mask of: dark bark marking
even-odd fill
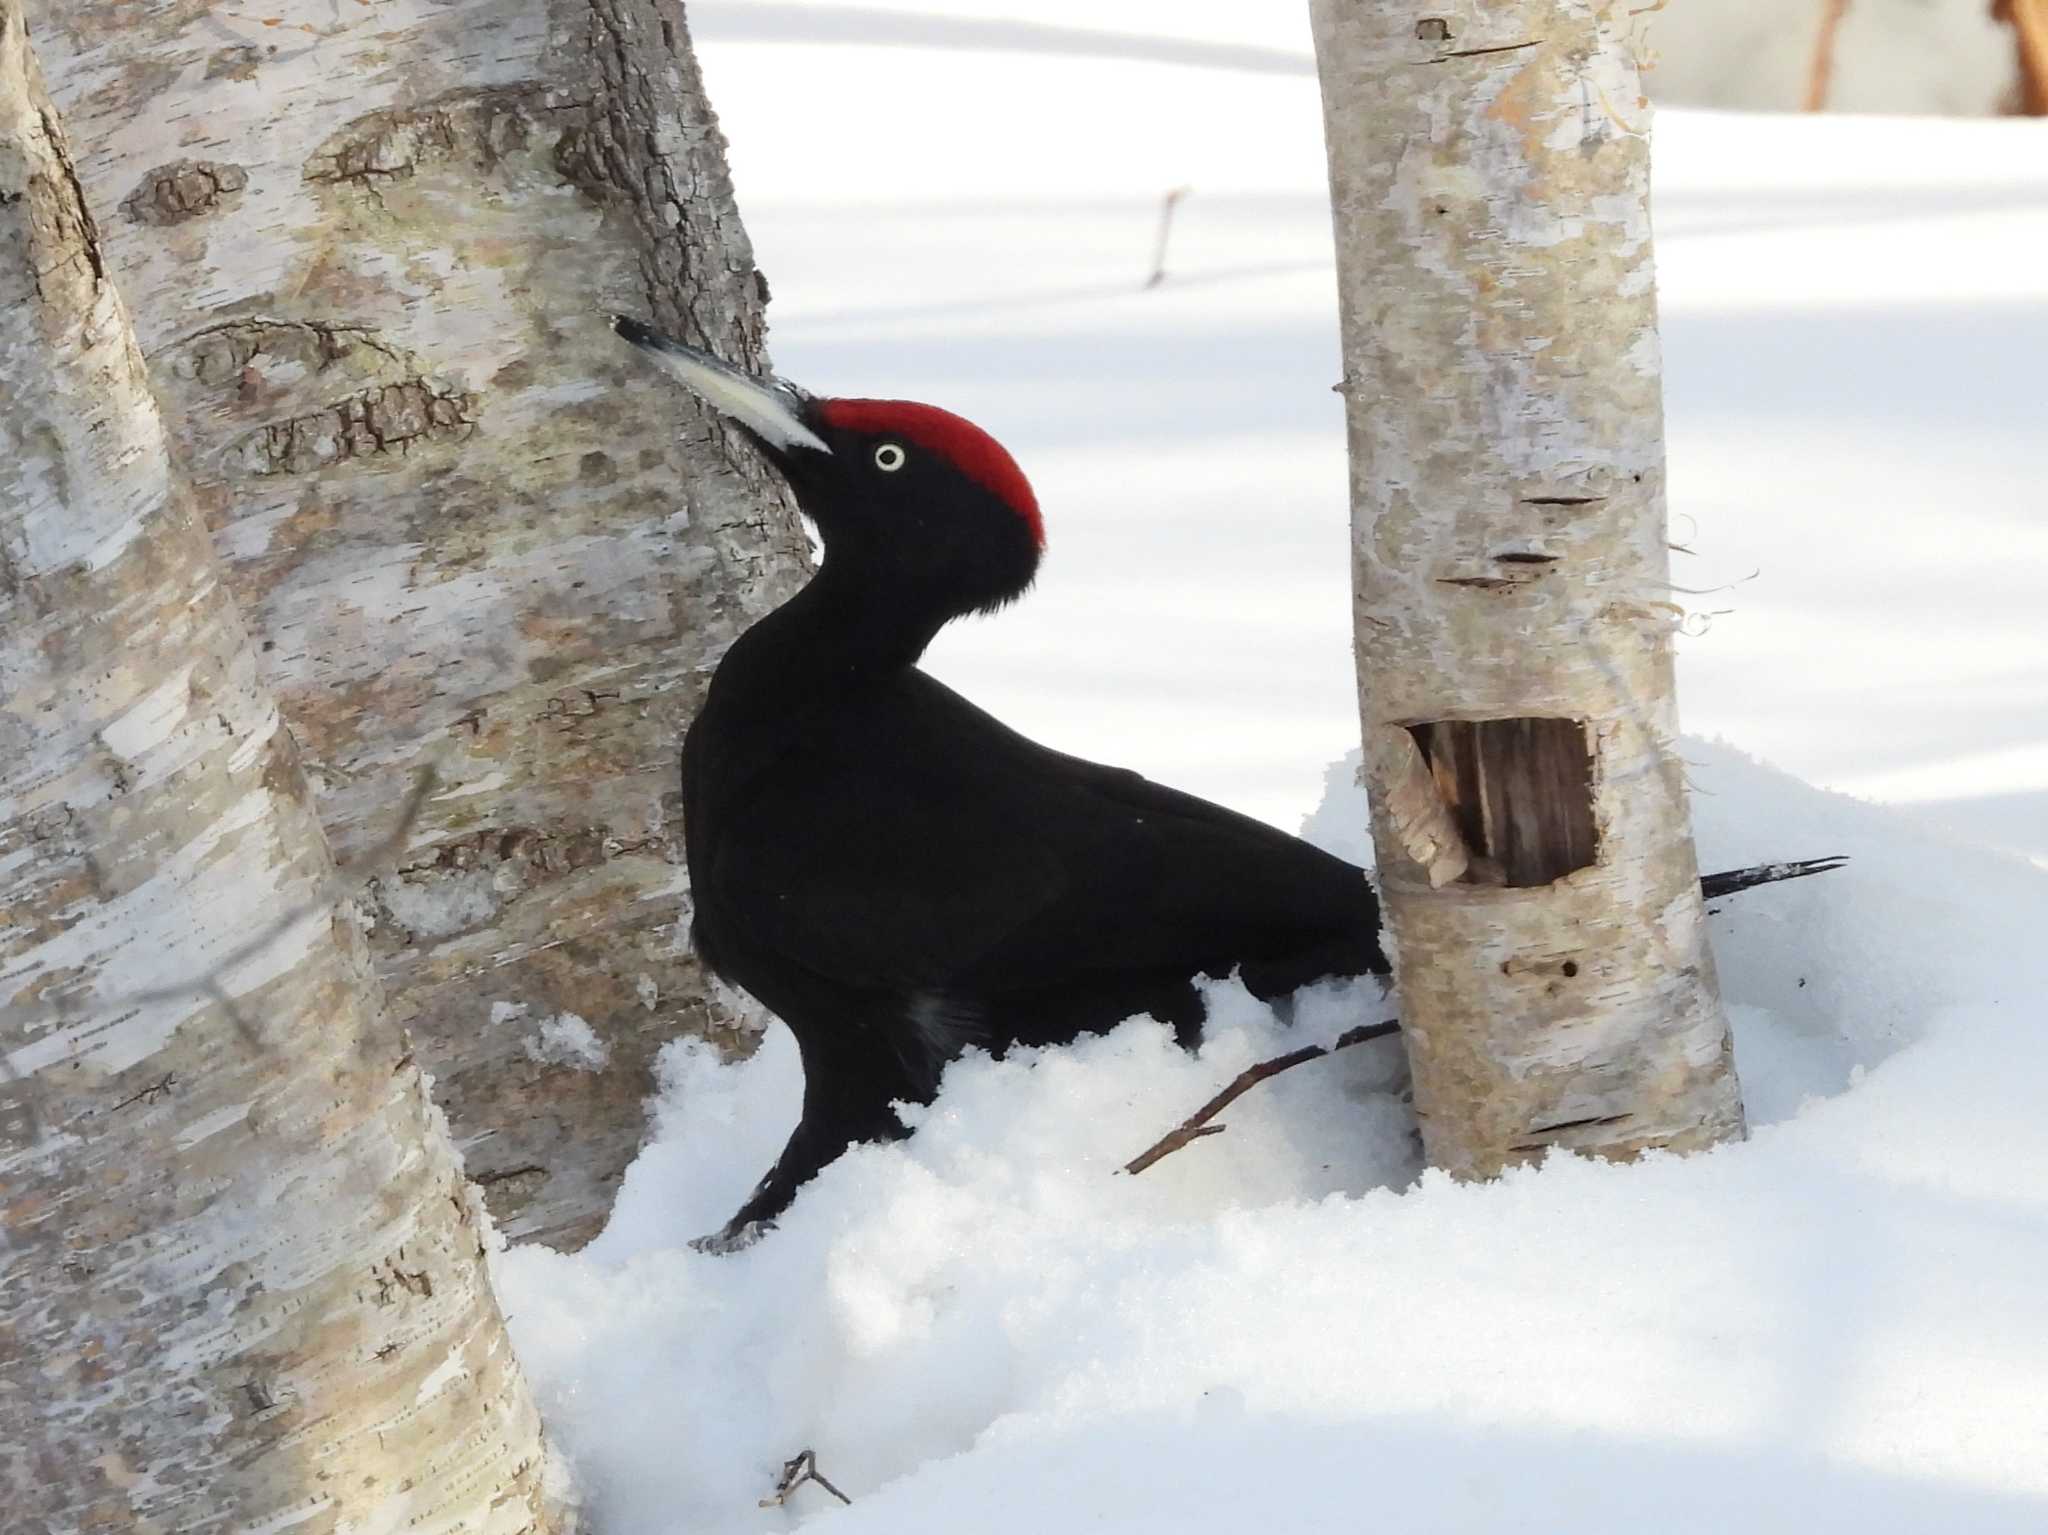
[[[1525,50],[1542,46],[1544,40],[1538,39],[1518,43],[1460,50],[1448,50],[1431,59],[1420,61],[1426,64],[1436,64],[1452,59],[1487,56]]]
[[[312,472],[340,463],[406,450],[416,442],[462,439],[474,429],[479,398],[420,377],[360,392],[325,409],[270,424],[244,439],[236,452],[245,472],[258,477]]]
[[[430,1274],[424,1269],[412,1272],[403,1271],[395,1259],[387,1261],[388,1275],[372,1265],[371,1276],[377,1287],[375,1303],[380,1306],[390,1305],[394,1286],[416,1297],[431,1298],[434,1292]]]
[[[206,79],[224,78],[241,81],[253,80],[264,58],[262,50],[253,44],[237,44],[217,51],[209,57],[205,74]]]
[[[315,184],[352,183],[370,188],[377,182],[410,178],[422,167],[462,159],[485,171],[493,168],[509,154],[530,145],[538,116],[545,111],[538,87],[521,86],[454,93],[414,108],[378,110],[355,120],[327,140],[304,164],[304,179]]]
[[[417,367],[403,352],[380,339],[375,327],[355,323],[249,317],[225,321],[201,328],[168,345],[187,351],[179,370],[200,383],[239,382],[247,368],[260,356],[296,362],[317,373],[363,349],[397,364]]]
[[[1487,576],[1439,577],[1437,584],[1468,588],[1486,591],[1500,591],[1520,584],[1517,580],[1507,577]]]
[[[77,244],[97,284],[105,279],[105,269],[100,249],[100,237],[59,123],[46,107],[38,107],[38,117],[62,179],[63,189],[54,200],[56,205],[52,210],[60,245]],[[42,291],[39,272],[32,272],[32,279],[39,295]]]
[[[121,203],[122,210],[130,220],[148,225],[167,226],[204,216],[247,187],[247,174],[239,165],[182,159],[159,166],[147,173],[139,185]]]
[[[544,1167],[534,1164],[525,1164],[502,1170],[476,1173],[471,1175],[471,1181],[481,1187],[488,1187],[511,1180],[547,1176],[548,1170]]]
[[[1589,1117],[1530,1127],[1527,1137],[1512,1148],[1514,1153],[1531,1153],[1550,1149],[1554,1142],[1551,1138],[1576,1130],[1609,1127],[1627,1122],[1632,1116],[1625,1114]]]
[[[168,1094],[177,1084],[175,1073],[165,1073],[160,1079],[113,1105],[109,1112],[116,1112],[139,1102],[145,1105],[153,1104],[159,1098]]]

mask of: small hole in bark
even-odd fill
[[[1415,29],[1415,37],[1422,42],[1441,43],[1449,41],[1452,35],[1449,20],[1439,17],[1429,17],[1417,21]]]
[[[1446,809],[1451,813],[1474,860],[1463,881],[1471,884],[1483,873],[1487,882],[1522,888],[1543,886],[1596,862],[1597,840],[1593,811],[1593,761],[1587,728],[1581,720],[1535,717],[1429,722],[1409,727]]]
[[[1579,967],[1576,961],[1566,960],[1561,967],[1563,975],[1569,978],[1575,978],[1579,972]]]

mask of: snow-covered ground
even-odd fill
[[[1680,674],[1688,729],[1741,747],[1687,742],[1703,863],[1849,852],[1847,872],[1730,899],[1713,927],[1756,1136],[1708,1156],[1618,1168],[1562,1160],[1482,1188],[1419,1179],[1396,1045],[1368,1045],[1256,1088],[1209,1137],[1136,1179],[1112,1172],[1242,1067],[1381,1007],[1374,994],[1312,999],[1290,1032],[1226,987],[1212,1041],[1192,1059],[1146,1022],[1042,1059],[963,1062],[911,1141],[842,1158],[758,1247],[720,1260],[681,1245],[729,1215],[794,1121],[798,1069],[781,1030],[744,1066],[673,1049],[658,1141],[634,1168],[609,1231],[575,1258],[524,1248],[498,1262],[513,1332],[606,1535],[777,1529],[819,1517],[833,1530],[1302,1530],[2041,1531],[2048,1515],[2048,945],[2048,727],[2043,359],[2048,356],[2048,124],[1667,115],[1658,126],[1658,201],[1678,580],[1697,615]],[[1360,852],[1364,812],[1341,761],[1353,742],[1343,458],[1319,120],[1300,7],[1038,0],[1024,24],[993,3],[904,12],[823,4],[691,7],[750,227],[773,285],[777,364],[819,391],[925,397],[979,419],[1016,451],[1045,503],[1052,552],[1038,591],[1013,611],[944,636],[932,662],[948,680],[1052,745],[1125,763],[1294,827]],[[755,1508],[784,1459],[809,1446],[853,1509],[806,1485],[781,1511]],[[1187,185],[1164,287],[1142,292],[1161,193]]]

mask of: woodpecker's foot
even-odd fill
[[[714,1256],[722,1256],[737,1252],[751,1246],[775,1226],[774,1221],[751,1220],[744,1222],[735,1221],[719,1231],[691,1239],[687,1245],[694,1251]]]

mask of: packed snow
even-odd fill
[[[1847,872],[1729,898],[1712,922],[1756,1135],[1707,1156],[1617,1167],[1565,1158],[1478,1188],[1420,1172],[1398,1042],[1362,1045],[1257,1086],[1221,1117],[1227,1127],[1132,1177],[1117,1171],[1246,1066],[1391,1011],[1372,981],[1304,993],[1290,1029],[1230,983],[1213,988],[1210,1041],[1192,1058],[1145,1019],[1067,1050],[958,1064],[906,1144],[855,1149],[808,1187],[776,1232],[732,1258],[696,1254],[682,1240],[720,1225],[772,1159],[795,1116],[802,1077],[785,1030],[736,1067],[696,1044],[669,1047],[655,1144],[635,1163],[605,1234],[578,1256],[522,1247],[496,1264],[516,1344],[608,1535],[761,1530],[824,1514],[836,1529],[1356,1529],[1361,1522],[1438,1530],[1824,1530],[2038,1531],[2048,1517],[2048,1180],[2048,1035],[2042,1030],[2048,873],[1915,830],[1891,812],[1811,788],[1722,748],[1689,741],[1703,856],[1719,868],[1798,846],[1850,853]],[[784,1461],[807,1447],[853,1509],[806,1485],[781,1512],[758,1509]],[[1364,803],[1342,770],[1319,824],[1357,825]]]
[[[2048,354],[2048,125],[1669,114],[1659,120],[1657,187],[1679,598],[1694,610],[1679,679],[1703,866],[1844,852],[1846,871],[1728,898],[1710,921],[1755,1135],[1707,1155],[1617,1167],[1564,1158],[1476,1187],[1421,1172],[1398,1041],[1347,1050],[1253,1088],[1206,1137],[1135,1178],[1116,1171],[1249,1063],[1393,1012],[1374,983],[1305,993],[1287,1027],[1228,982],[1213,989],[1210,1040],[1192,1057],[1145,1019],[1067,1050],[957,1064],[909,1142],[852,1151],[805,1190],[776,1232],[729,1258],[686,1247],[732,1212],[794,1124],[801,1073],[779,1025],[742,1064],[685,1043],[666,1052],[656,1138],[631,1171],[608,1230],[577,1256],[522,1247],[495,1260],[512,1332],[590,1512],[607,1535],[774,1530],[1304,1530],[2037,1531],[2048,1527],[2048,1029],[2048,627],[2039,616],[2041,359]],[[692,6],[749,226],[773,284],[777,366],[818,391],[925,397],[970,414],[1008,443],[1037,484],[1052,542],[1040,589],[1016,609],[941,638],[939,674],[1053,746],[1138,767],[1365,857],[1349,656],[1344,466],[1318,109],[1298,7],[1045,4],[1022,32],[993,5],[950,8],[982,31],[918,32],[919,11],[822,5]],[[1187,185],[1162,287],[1142,292],[1162,192]],[[785,1461],[808,1447],[851,1508],[812,1483],[761,1509]],[[1122,27],[1116,49],[1043,32]]]

